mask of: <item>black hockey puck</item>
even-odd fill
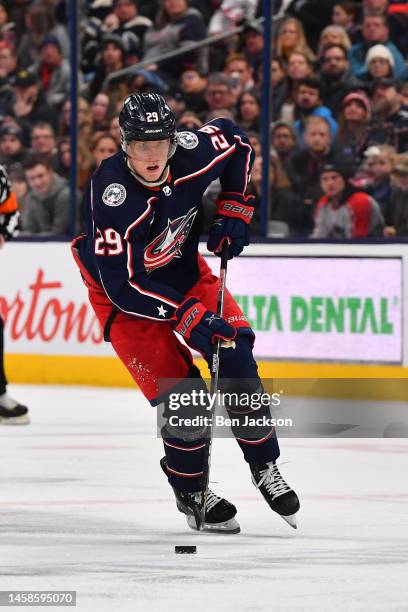
[[[194,554],[197,552],[197,548],[196,546],[192,546],[178,545],[180,546],[175,546],[175,553],[178,554]]]

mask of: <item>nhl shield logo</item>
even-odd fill
[[[102,197],[103,202],[107,205],[113,207],[121,205],[125,201],[127,193],[125,187],[121,184],[117,183],[113,183],[108,185],[104,191]]]
[[[177,140],[178,144],[184,148],[188,149],[192,149],[197,147],[199,141],[197,135],[192,132],[188,131],[177,132]]]
[[[166,196],[170,196],[172,193],[172,191],[170,187],[166,185],[167,186],[164,186],[162,190],[164,195]]]

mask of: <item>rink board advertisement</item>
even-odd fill
[[[402,331],[403,325],[402,262],[401,258],[281,257],[241,257],[230,262],[228,272],[228,286],[256,333],[255,353],[257,357],[278,360],[313,360],[401,364],[403,350]],[[104,356],[113,354],[110,345],[103,342],[101,330],[87,301],[87,293],[74,263],[67,243],[11,243],[2,250],[0,305],[5,324],[7,353],[25,354]],[[219,258],[209,257],[208,262],[216,274],[219,267]]]

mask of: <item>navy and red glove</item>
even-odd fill
[[[223,319],[207,309],[197,298],[189,297],[177,308],[171,321],[174,330],[179,333],[190,347],[207,356],[211,355],[213,347],[213,342],[218,338],[228,341],[234,339],[237,333],[235,328]]]
[[[229,244],[228,255],[228,259],[238,256],[249,243],[249,224],[252,218],[254,209],[251,204],[255,200],[254,196],[245,196],[239,193],[227,192],[221,192],[216,200],[217,208],[216,215],[209,231],[209,237],[207,243],[208,250],[220,256],[222,241],[227,239]]]

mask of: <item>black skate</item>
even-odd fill
[[[277,513],[291,526],[297,530],[296,515],[300,507],[299,500],[296,494],[284,480],[275,462],[269,462],[266,464],[250,464],[250,468],[252,473],[252,482],[261,492],[271,509]]]
[[[231,503],[208,490],[207,502],[207,506],[203,531],[207,532],[216,533],[235,534],[240,532],[240,527],[235,518],[237,511],[236,507]],[[177,507],[181,513],[185,514],[188,525],[192,530],[197,530],[197,524],[199,524],[201,515],[201,504],[202,496],[201,492],[187,493],[178,490],[172,487],[175,495]],[[167,462],[164,456],[159,463],[167,476]]]
[[[0,424],[5,425],[21,425],[29,423],[28,410],[26,406],[20,404],[15,400],[5,393],[6,394],[0,395]]]

